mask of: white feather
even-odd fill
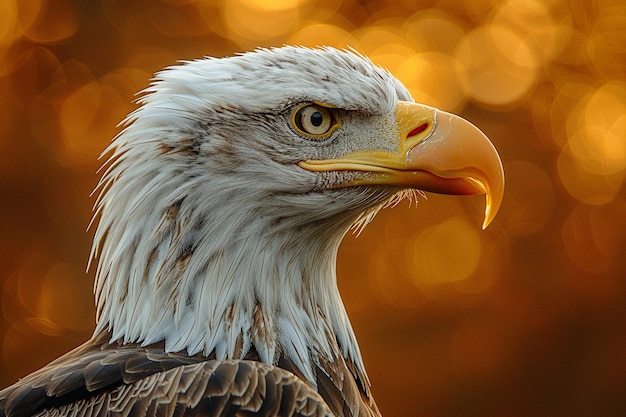
[[[91,256],[98,259],[95,288],[98,312],[96,333],[110,329],[113,339],[146,344],[164,340],[169,351],[215,353],[217,359],[243,357],[253,346],[265,362],[274,363],[280,352],[284,352],[313,384],[313,365],[319,357],[332,358],[341,355],[351,360],[366,376],[359,350],[337,288],[335,272],[336,253],[342,237],[354,222],[360,230],[394,194],[395,190],[352,189],[332,190],[333,174],[319,176],[299,168],[297,162],[308,158],[333,156],[324,152],[346,153],[366,142],[371,147],[389,125],[397,99],[410,100],[408,92],[394,77],[357,54],[333,49],[282,48],[255,52],[229,58],[196,60],[161,72],[139,101],[140,107],[125,120],[125,127],[106,152],[112,154],[99,186],[100,193],[95,210],[99,220]],[[297,136],[289,125],[289,112],[298,102],[320,101],[348,111],[359,130],[348,130],[330,148]]]

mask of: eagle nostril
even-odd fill
[[[407,135],[407,137],[410,137],[418,134],[427,129],[428,125],[428,123],[424,123],[411,130]]]

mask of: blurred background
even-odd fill
[[[385,1],[315,0],[132,0],[1,0],[0,15],[0,386],[6,386],[87,339],[94,326],[93,271],[85,272],[93,229],[88,231],[100,153],[118,131],[116,125],[134,106],[135,93],[147,86],[154,72],[181,59],[228,55],[262,46],[299,45],[353,47],[395,74],[411,90],[415,100],[463,115],[484,130],[497,146],[505,165],[507,187],[502,209],[489,229],[481,231],[483,197],[429,196],[410,208],[408,203],[383,211],[359,237],[348,236],[340,249],[338,271],[341,290],[361,345],[377,402],[385,416],[626,416],[626,46],[626,4],[620,0],[391,0]]]

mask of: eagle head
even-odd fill
[[[419,190],[453,194],[487,194],[484,228],[493,219],[502,199],[504,181],[501,162],[492,144],[480,130],[457,116],[413,102],[410,93],[396,78],[358,53],[327,48],[283,47],[256,51],[222,59],[204,58],[162,70],[140,99],[138,108],[125,121],[125,127],[106,151],[110,154],[100,185],[95,215],[99,218],[91,257],[98,260],[95,287],[98,315],[96,333],[110,331],[112,339],[143,344],[164,341],[167,350],[239,359],[254,351],[262,361],[272,364],[287,357],[308,381],[314,381],[315,368],[339,359],[353,364],[362,380],[366,380],[360,353],[336,286],[335,259],[341,238],[355,223],[362,226],[381,208]]]

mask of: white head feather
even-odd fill
[[[321,357],[333,360],[338,354],[352,361],[365,376],[359,350],[337,289],[335,271],[336,252],[343,235],[360,218],[369,219],[382,204],[388,203],[397,190],[359,187],[335,190],[330,187],[338,174],[317,175],[296,166],[298,161],[347,153],[360,144],[351,135],[374,141],[381,129],[390,129],[396,101],[410,99],[409,93],[394,77],[358,54],[330,49],[282,48],[261,50],[229,58],[196,60],[162,71],[140,100],[140,107],[125,120],[126,127],[106,150],[112,154],[100,184],[96,215],[100,217],[91,256],[98,259],[95,288],[98,313],[96,333],[109,330],[113,339],[146,344],[164,340],[168,351],[215,353],[217,358],[241,358],[253,347],[264,362],[274,363],[280,353],[286,354],[310,381],[314,381],[312,366]],[[296,134],[288,121],[295,105],[313,101],[322,102],[348,111],[360,130],[344,133],[329,147]]]

